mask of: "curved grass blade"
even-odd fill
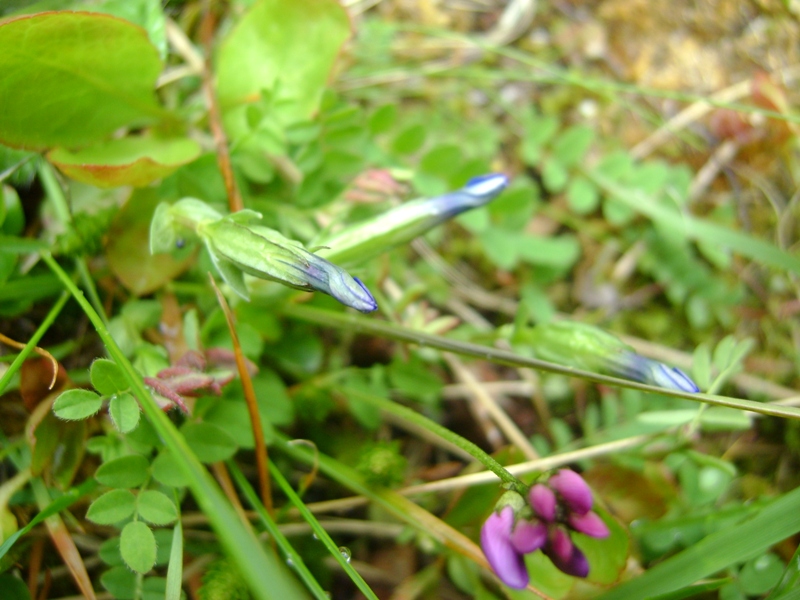
[[[308,523],[317,537],[325,546],[365,597],[371,600],[379,600],[373,591],[351,564],[342,556],[341,552],[324,528],[320,524],[316,518],[306,506],[277,467],[270,461],[270,469],[273,477],[294,506],[298,509],[301,515]]]
[[[318,600],[328,600],[328,595],[308,569],[301,557],[278,527],[236,464],[229,460],[226,464],[240,490],[250,505],[254,508],[266,530],[275,541],[286,557],[287,564],[291,564],[301,579]],[[273,465],[270,463],[271,470],[276,471],[272,469]]]
[[[183,437],[153,399],[139,375],[117,345],[100,317],[74,283],[49,253],[42,253],[42,258],[80,305],[98,333],[110,356],[122,370],[134,394],[140,401],[142,409],[159,436],[175,458],[188,481],[188,486],[201,509],[207,516],[227,553],[238,565],[254,596],[261,600],[277,597],[289,599],[303,598],[307,595],[273,553],[268,554],[258,540],[251,529],[243,524],[215,481],[193,453]]]

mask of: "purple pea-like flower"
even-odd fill
[[[529,500],[534,512],[537,516],[545,521],[550,522],[554,521],[556,516],[557,500],[553,490],[549,487],[543,484],[536,484],[530,489],[529,496]]]
[[[529,577],[525,566],[523,554],[516,549],[512,543],[511,538],[515,517],[514,509],[510,506],[506,505],[498,511],[492,513],[484,524],[481,530],[481,546],[490,565],[501,581],[510,587],[516,589],[523,589],[528,585]]]
[[[520,553],[525,554],[535,551],[543,547],[547,540],[548,529],[546,525],[542,523],[529,521],[520,518],[514,528],[510,538],[513,547]]]
[[[548,483],[563,499],[571,511],[580,514],[585,514],[591,510],[593,502],[592,494],[591,490],[582,477],[573,471],[568,469],[563,469],[551,477]]]
[[[607,526],[596,513],[590,511],[582,515],[574,513],[568,515],[567,522],[574,530],[594,538],[604,538],[609,536],[610,532]]]

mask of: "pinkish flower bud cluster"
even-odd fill
[[[592,511],[593,501],[591,490],[582,477],[573,471],[564,468],[551,477],[547,483],[538,483],[532,486],[527,495],[527,501],[514,491],[503,495],[481,530],[481,544],[488,561],[499,578],[508,586],[517,589],[525,588],[530,580],[524,562],[524,555],[541,549],[559,570],[576,577],[587,577],[589,570],[589,565],[586,557],[571,539],[570,532],[575,531],[596,538],[606,538],[609,534],[609,529],[598,515]]]

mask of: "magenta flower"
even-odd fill
[[[529,496],[530,503],[534,512],[537,516],[545,521],[550,522],[554,521],[556,516],[557,501],[554,493],[550,487],[542,484],[536,484],[530,489]]]
[[[562,469],[548,479],[547,483],[534,484],[527,493],[527,504],[520,494],[510,491],[503,495],[481,530],[481,543],[488,561],[499,578],[508,586],[517,589],[523,589],[528,583],[529,579],[524,562],[524,555],[540,549],[559,570],[569,575],[582,578],[588,576],[590,566],[586,557],[571,539],[571,532],[578,532],[591,537],[604,538],[609,536],[610,531],[598,514],[592,511],[593,499],[591,490],[581,476],[568,469]]]
[[[503,583],[514,589],[523,589],[528,585],[529,577],[525,565],[523,555],[512,545],[511,538],[515,517],[514,509],[507,504],[498,512],[493,512],[484,524],[481,530],[481,546],[488,561],[494,571]]]
[[[535,521],[533,522],[522,519],[519,519],[511,535],[511,544],[516,550],[522,554],[533,552],[543,547],[547,540],[548,529],[546,525]]]
[[[551,477],[548,483],[552,489],[560,495],[567,504],[570,510],[579,514],[584,514],[590,511],[593,503],[592,493],[589,487],[580,475],[569,469],[563,469]]]

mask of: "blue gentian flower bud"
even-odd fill
[[[166,252],[182,246],[187,240],[198,239],[204,243],[217,270],[228,285],[243,298],[248,299],[249,295],[244,278],[244,274],[281,283],[290,287],[307,291],[319,291],[330,295],[342,303],[363,312],[370,312],[377,309],[377,303],[365,285],[340,267],[305,249],[301,243],[287,238],[275,230],[260,225],[261,214],[246,209],[225,217],[198,199],[185,198],[172,205],[162,204],[157,208],[151,227],[151,252]]]
[[[698,386],[681,370],[638,354],[629,346],[614,336],[592,325],[570,321],[560,321],[538,325],[530,330],[523,330],[515,334],[514,341],[528,342],[538,358],[593,371],[607,372],[614,375],[668,389],[691,393],[699,392]]]
[[[496,173],[473,178],[461,189],[434,198],[413,200],[366,221],[350,226],[332,235],[324,235],[316,239],[312,245],[317,248],[316,253],[340,264],[350,264],[363,261],[378,255],[400,244],[405,243],[421,235],[430,229],[466,211],[486,204],[498,195],[510,183],[506,175]]]

